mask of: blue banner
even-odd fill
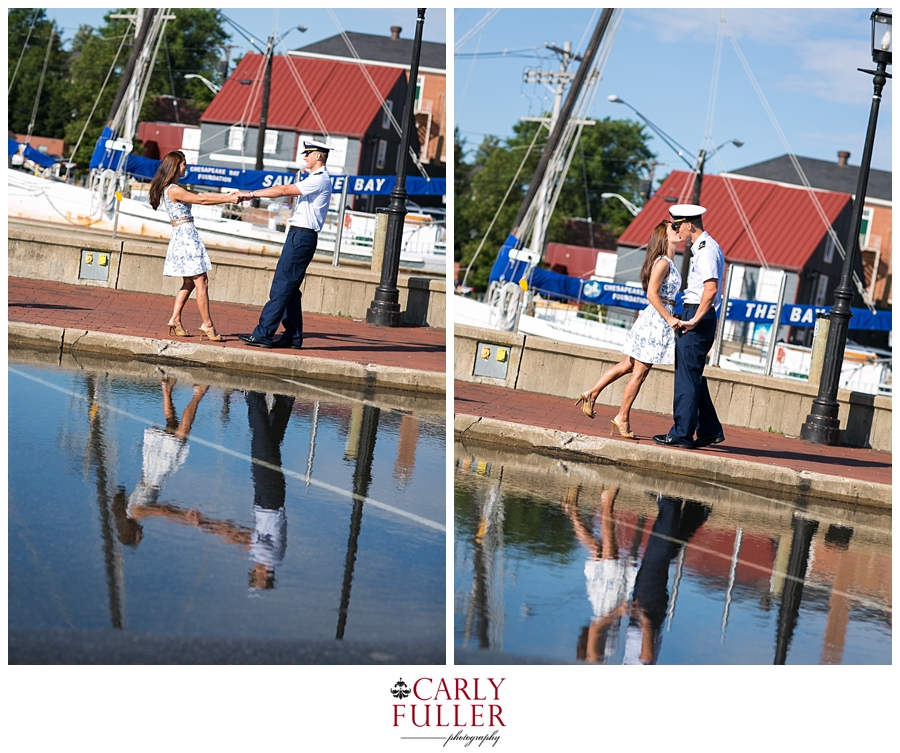
[[[728,302],[727,320],[762,323],[771,323],[775,318],[776,303],[733,299]],[[849,330],[892,331],[891,311],[883,310],[870,311],[867,309],[851,308],[852,316],[848,326]],[[828,313],[832,306],[820,306],[784,304],[779,324],[798,327],[815,327],[816,316],[819,312]]]
[[[297,173],[265,170],[250,170],[232,167],[207,165],[189,165],[186,175],[182,182],[189,185],[224,188],[243,191],[258,190],[274,186],[294,183],[297,179]],[[340,174],[331,176],[333,193],[342,193],[346,181],[348,195],[389,195],[396,184],[396,176],[349,176]],[[107,141],[114,140],[116,134],[107,126],[97,141],[90,163],[90,169],[117,169],[123,152],[106,148]],[[446,178],[407,177],[405,187],[409,196],[446,195]],[[124,171],[133,177],[152,180],[161,161],[128,154]]]

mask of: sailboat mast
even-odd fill
[[[556,151],[580,93],[582,86],[593,63],[594,58],[609,24],[614,9],[606,8],[602,13],[572,84],[559,116],[551,132],[546,146],[530,183],[528,191],[521,205],[514,224],[514,234],[517,232],[529,208],[534,201],[543,182],[548,166]],[[520,237],[519,244],[523,242]]]
[[[123,101],[132,84],[134,71],[138,60],[145,45],[147,35],[151,27],[152,20],[158,9],[146,8],[136,14],[136,25],[135,38],[132,50],[123,73],[115,96],[110,111],[107,121],[115,131],[120,124],[116,121],[121,119],[120,110]]]

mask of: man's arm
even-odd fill
[[[702,320],[712,306],[716,296],[718,288],[718,279],[714,278],[705,281],[700,303],[694,316],[691,320],[682,323],[681,328],[683,332],[689,331],[695,327],[698,322]]]
[[[296,196],[301,194],[299,186],[297,183],[273,186],[268,188],[242,192],[240,200],[245,201],[254,198],[275,198],[283,196]]]

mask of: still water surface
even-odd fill
[[[889,664],[891,660],[891,516],[873,509],[788,500],[680,478],[645,477],[612,467],[455,445],[455,646],[475,651],[478,662],[490,664],[496,652],[550,662],[698,664]]]
[[[443,399],[424,400],[395,394],[360,394],[266,378],[148,364],[68,358],[62,366],[42,352],[9,350],[9,628],[84,631],[110,628],[169,636],[392,642],[407,638],[443,646],[445,632],[445,439]]]

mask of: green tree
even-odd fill
[[[116,10],[107,14],[101,27],[97,30],[83,25],[76,34],[72,46],[68,99],[70,119],[65,128],[65,137],[68,144],[79,145],[75,160],[81,167],[88,164],[97,139],[107,122],[119,83],[134,44],[134,24],[127,19],[111,17],[126,14],[129,10]],[[141,112],[142,119],[152,118],[154,110],[153,100],[159,96],[173,96],[182,100],[192,99],[196,108],[203,111],[214,95],[200,81],[183,79],[186,73],[197,73],[216,82],[220,47],[229,37],[222,25],[224,20],[217,9],[177,8],[170,12],[176,17],[167,22]]]
[[[469,161],[464,159],[466,144],[455,134],[455,259],[461,263],[460,277],[478,251],[466,283],[480,290],[484,290],[498,251],[510,232],[547,139],[547,130],[543,129],[529,152],[539,124],[530,121],[515,124],[513,136],[503,142],[492,136],[486,136]],[[607,202],[599,197],[603,192],[618,193],[637,205],[642,203],[640,188],[647,163],[655,157],[647,144],[648,137],[640,123],[606,119],[584,129],[548,229],[547,240],[565,242],[567,238],[566,219],[591,217],[594,222],[603,225],[616,236],[633,220],[629,211],[617,200]]]
[[[65,78],[70,56],[62,50],[59,36],[43,9],[15,8],[8,10],[8,129],[17,134],[27,134],[34,114],[32,135],[62,139],[68,114],[65,93]]]

